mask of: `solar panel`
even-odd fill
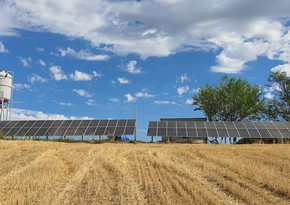
[[[229,137],[240,137],[240,136],[237,129],[228,129]]]
[[[157,133],[158,136],[167,136],[166,127],[159,127]]]
[[[281,129],[279,130],[281,134],[282,134],[284,138],[290,138],[290,131],[287,129]]]
[[[202,128],[197,128],[197,137],[207,137],[208,135],[206,129]]]
[[[123,120],[35,120],[27,121],[29,120],[19,121],[4,121],[0,122],[0,129],[4,134],[4,136],[70,136],[93,135],[113,135],[111,136],[120,135],[133,135],[135,130],[135,119],[125,119]]]
[[[290,122],[226,122],[220,122],[182,121],[149,121],[147,136],[156,136],[179,137],[194,137],[198,138],[207,137],[230,137],[253,138],[290,138]]]
[[[178,136],[184,137],[188,137],[188,135],[187,131],[185,127],[181,128],[177,128],[177,132]]]
[[[290,129],[290,123],[288,122],[289,123],[285,122],[283,122],[281,123],[285,125],[284,126],[288,129]]]
[[[262,137],[267,139],[272,138],[273,138],[273,137],[270,132],[266,129],[260,129],[259,131]]]
[[[134,120],[127,120],[127,125],[125,126],[130,127],[135,127],[135,125],[136,121]]]
[[[218,128],[217,130],[219,137],[229,137],[229,135],[225,127],[223,128]]]
[[[249,129],[248,130],[249,134],[251,137],[252,138],[262,138],[262,137],[257,129],[251,129],[253,128]]]
[[[208,129],[207,128],[208,136],[209,137],[219,137],[219,136],[216,129],[210,129],[212,128]]]
[[[167,130],[167,135],[170,136],[176,136],[177,135],[177,131],[176,127],[172,128],[170,126]]]
[[[193,122],[195,123],[195,127],[199,127],[200,128],[205,127],[205,123],[201,121],[196,121],[198,122]]]
[[[193,121],[186,121],[186,124],[187,128],[195,128],[196,126],[195,122]]]
[[[198,136],[197,133],[197,129],[195,128],[187,128],[188,137],[197,137]]]
[[[168,127],[173,128],[177,127],[176,126],[176,122],[174,121],[167,121],[167,123]]]
[[[119,120],[117,126],[119,127],[123,126],[124,128],[126,126],[127,122],[126,120]]]

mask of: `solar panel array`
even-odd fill
[[[6,136],[85,136],[89,135],[96,136],[98,135],[103,136],[113,135],[111,136],[124,135],[133,135],[135,130],[135,119],[123,119],[121,120],[37,120],[15,121],[0,121],[0,131]]]
[[[264,138],[268,139],[275,138],[290,138],[290,122],[210,122],[188,121],[150,121],[148,128],[147,136],[177,137],[190,137],[195,138],[218,137],[231,137],[254,138]]]

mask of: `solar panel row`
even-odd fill
[[[290,138],[290,122],[210,122],[188,121],[150,121],[148,128],[147,136],[180,137],[192,137],[196,138],[217,137],[231,137],[254,138]]]
[[[131,119],[125,120],[38,120],[16,121],[4,121],[0,122],[0,131],[6,136],[71,136],[102,135],[110,135],[114,136],[119,135],[133,135],[135,128],[135,120]]]

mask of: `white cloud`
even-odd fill
[[[186,99],[185,104],[190,105],[192,105],[194,101],[192,100],[194,99]]]
[[[135,97],[130,94],[125,94],[127,95],[123,95],[128,99],[124,102],[135,102],[136,101],[136,97]]]
[[[186,73],[184,74],[179,77],[178,76],[177,82],[179,82],[183,83],[190,80]]]
[[[120,84],[130,84],[130,81],[128,79],[121,77],[120,77],[117,79]]]
[[[53,77],[54,80],[58,81],[62,80],[66,80],[69,78],[65,75],[67,74],[64,74],[60,66],[51,66],[49,69],[50,72],[52,77]]]
[[[68,47],[65,49],[60,48],[58,51],[60,56],[64,57],[69,56],[79,59],[83,60],[94,61],[105,61],[109,59],[109,56],[107,55],[94,55],[89,52],[90,51],[84,50],[76,51],[73,49],[69,47]]]
[[[97,106],[96,102],[94,102],[96,101],[92,99],[88,99],[86,102],[87,105],[92,106]]]
[[[189,92],[189,86],[182,86],[177,88],[177,92],[179,96],[183,95],[185,93]]]
[[[111,98],[108,100],[114,103],[119,103],[119,99],[115,98]]]
[[[33,74],[30,78],[29,80],[31,84],[32,84],[36,82],[44,83],[48,81],[48,80],[36,74]]]
[[[134,1],[115,1],[91,0],[85,1],[73,0],[46,2],[39,0],[31,1],[11,0],[1,2],[0,25],[0,36],[7,35],[15,35],[20,30],[44,31],[64,35],[68,37],[84,39],[100,51],[109,51],[121,55],[132,53],[139,54],[143,59],[152,56],[167,56],[192,48],[217,52],[216,64],[211,67],[213,72],[236,73],[242,72],[247,66],[248,62],[256,60],[260,56],[283,61],[285,64],[290,62],[290,36],[289,25],[286,20],[290,17],[289,4],[287,0],[278,1],[270,5],[261,0],[254,1],[248,0],[238,0],[234,1],[222,0],[214,2],[210,0],[199,1],[193,0],[178,0]],[[93,55],[86,50],[76,51],[68,47],[62,50],[62,55],[88,60],[104,60],[109,57],[105,55]]]
[[[92,75],[94,76],[92,77],[101,77],[102,75],[103,74],[96,72],[98,71],[93,71]]]
[[[101,75],[99,74],[95,71],[94,70],[92,74],[88,74],[77,70],[75,70],[75,72],[71,74],[70,75],[70,79],[71,79],[75,81],[88,81],[92,80],[93,77],[98,77]]]
[[[155,96],[151,94],[150,94],[147,92],[143,90],[144,91],[138,92],[135,94],[135,97],[140,98],[151,98]]]
[[[74,89],[71,91],[79,95],[80,96],[89,98],[93,96],[86,91],[87,90],[81,89]]]
[[[44,113],[41,111],[37,111],[21,109],[14,108],[13,110],[12,108],[12,114],[11,119],[14,120],[57,120],[76,119],[93,119],[87,116],[83,117],[67,116],[60,114],[50,114]]]
[[[32,87],[30,85],[26,84],[14,83],[13,88],[13,89],[18,90],[26,89],[30,89]]]
[[[169,101],[165,100],[166,101],[157,100],[153,102],[155,103],[153,104],[160,105],[176,105],[177,103],[173,101]]]
[[[265,98],[273,100],[271,99],[274,99],[274,94],[272,93],[266,93],[264,96]]]
[[[287,76],[289,76],[290,78],[290,64],[285,64],[283,65],[279,65],[271,69],[272,72],[286,72]]]
[[[41,66],[45,67],[46,65],[45,61],[41,59],[39,59],[38,62]]]
[[[26,58],[20,58],[20,61],[23,67],[27,68],[31,67],[32,59],[33,58],[30,57]]]
[[[76,70],[72,73],[68,75],[63,72],[60,66],[53,66],[49,68],[50,73],[54,80],[58,81],[62,80],[66,80],[70,79],[74,81],[89,81],[93,79],[95,77],[100,77],[101,75],[101,74],[95,71],[92,72],[92,74],[90,74]]]
[[[60,102],[59,104],[62,106],[68,106],[69,107],[74,105],[71,103]]]
[[[137,61],[133,60],[131,62],[130,60],[124,69],[126,71],[132,74],[140,74],[142,72],[142,68],[140,67],[135,66],[137,65]]]
[[[151,94],[144,90],[141,91],[136,93],[135,94],[134,96],[130,94],[126,94],[125,96],[127,99],[128,100],[124,102],[134,102],[139,98],[152,98],[155,96]]]
[[[192,93],[198,93],[200,89],[201,88],[196,88],[198,89],[192,89]]]
[[[38,47],[34,48],[39,52],[44,52],[44,48]]]
[[[0,42],[0,53],[8,53],[8,51],[5,47],[1,41]]]

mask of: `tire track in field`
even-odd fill
[[[82,181],[85,176],[92,168],[94,161],[94,148],[92,148],[88,150],[88,158],[86,158],[81,166],[79,166],[78,170],[76,170],[75,174],[74,172],[70,178],[62,188],[62,190],[57,196],[51,203],[52,204],[71,204],[71,201],[73,198],[77,188],[79,187]]]
[[[248,179],[248,176],[243,175],[238,171],[233,169],[229,166],[224,165],[220,160],[215,160],[211,158],[207,155],[203,153],[198,152],[196,156],[205,162],[198,164],[201,168],[206,167],[217,174],[215,175],[211,175],[213,176],[209,179],[221,184],[220,185],[229,189],[228,191],[243,201],[246,200],[245,202],[251,204],[261,204],[259,203],[270,204],[274,203],[277,204],[285,204],[289,203],[287,199],[283,198],[274,193],[270,191],[265,189],[251,179]],[[243,189],[243,193],[235,191],[240,187],[244,188]],[[224,174],[221,176],[216,176],[218,174]],[[236,189],[231,189],[231,187],[236,187]]]
[[[0,178],[5,177],[5,175],[9,175],[13,173],[12,172],[16,170],[26,166],[37,158],[38,156],[44,151],[39,148],[38,149],[33,151],[32,153],[29,148],[23,147],[19,147],[21,148],[21,152],[17,151],[11,152],[14,150],[10,150],[0,154],[4,156],[3,157],[0,162]],[[4,150],[0,150],[1,152]],[[45,148],[40,147],[43,149]]]
[[[24,166],[16,170],[14,170],[4,177],[2,177],[0,182],[0,186],[5,193],[0,192],[1,203],[6,204],[27,204],[28,202],[34,204],[38,204],[42,201],[50,201],[51,199],[57,192],[52,189],[61,179],[60,177],[65,173],[66,166],[61,165],[57,163],[58,159],[56,156],[56,150],[50,149],[42,153],[37,157],[33,160],[28,163]],[[39,180],[35,179],[39,178]],[[42,184],[46,184],[45,186]]]
[[[226,164],[223,160],[210,157],[211,156],[207,156],[208,159],[215,162],[217,164],[221,167],[229,169],[234,173],[235,173],[239,176],[242,176],[244,181],[250,182],[247,184],[250,184],[256,187],[260,188],[265,191],[268,191],[268,194],[265,196],[262,198],[267,198],[266,196],[270,196],[268,195],[270,194],[276,197],[281,198],[284,200],[288,201],[289,204],[290,202],[290,196],[286,194],[288,193],[282,192],[281,192],[270,185],[268,184],[264,184],[264,185],[256,179],[250,177],[246,174],[244,174],[238,170],[233,168],[233,167]],[[255,159],[255,157],[251,158],[252,157],[244,156],[243,154],[243,158],[246,158],[252,161],[254,160],[251,159]],[[257,194],[259,194],[262,196],[264,195],[263,191]],[[256,163],[261,163],[258,161],[254,161]],[[254,189],[254,191],[259,191],[256,189]],[[283,178],[286,180],[289,178]],[[284,180],[282,179],[280,178],[280,180]]]
[[[211,183],[204,178],[202,173],[198,171],[195,167],[189,166],[187,159],[181,158],[183,157],[177,156],[174,152],[170,154],[170,159],[164,160],[165,159],[160,160],[167,163],[162,163],[162,167],[165,169],[163,173],[167,173],[169,175],[166,177],[174,177],[177,182],[181,184],[182,188],[187,191],[188,195],[193,197],[191,204],[194,203],[203,204],[201,203],[216,204],[238,204],[238,202],[235,202],[233,198],[224,194],[215,184]],[[175,174],[171,176],[171,173]],[[227,203],[224,202],[226,199]]]
[[[138,170],[140,173],[139,180],[141,183],[142,190],[147,201],[147,204],[169,204],[168,197],[169,187],[162,184],[162,180],[163,180],[160,176],[158,172],[160,170],[156,170],[147,162],[151,159],[148,159],[148,155],[146,153],[142,153],[141,157],[140,155],[139,155],[135,157],[138,162]],[[169,179],[164,179],[167,180]]]

